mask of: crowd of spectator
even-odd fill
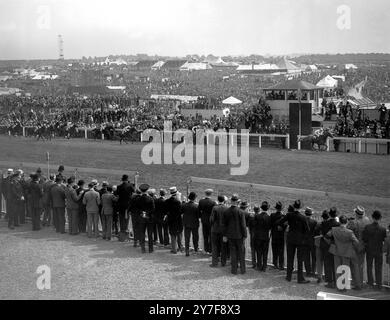
[[[242,274],[246,272],[245,252],[250,251],[250,266],[261,272],[266,272],[269,266],[268,251],[271,246],[273,269],[285,270],[285,251],[287,251],[287,261],[286,280],[291,282],[293,273],[295,256],[297,252],[297,281],[302,284],[310,282],[307,278],[313,278],[317,283],[326,282],[326,287],[346,291],[349,286],[341,286],[337,278],[343,274],[337,267],[351,268],[353,289],[360,290],[366,286],[363,282],[363,264],[367,261],[367,286],[381,290],[383,283],[383,253],[388,265],[390,254],[390,237],[381,223],[382,215],[378,210],[373,211],[371,222],[362,206],[356,206],[351,216],[339,215],[335,206],[321,213],[322,222],[314,218],[314,209],[303,205],[299,199],[290,204],[275,203],[249,203],[235,194],[228,198],[221,194],[214,198],[212,189],[205,189],[205,197],[197,201],[198,196],[194,191],[185,196],[175,187],[157,190],[144,183],[138,186],[130,182],[128,175],[123,175],[120,184],[114,186],[104,180],[100,188],[97,180],[93,180],[86,186],[83,180],[76,181],[75,175],[65,176],[65,168],[61,164],[57,173],[45,178],[40,168],[27,179],[22,170],[8,169],[6,177],[2,177],[0,187],[4,198],[9,228],[13,229],[26,223],[26,216],[31,218],[33,232],[52,225],[57,233],[74,235],[85,234],[90,238],[110,241],[117,237],[119,241],[128,241],[133,238],[134,247],[140,245],[142,253],[153,253],[156,247],[170,248],[172,254],[184,253],[190,257],[190,241],[191,235],[194,254],[200,253],[199,230],[202,225],[203,253],[211,256],[210,267],[227,266],[230,259],[231,274],[238,274],[238,265]],[[375,277],[372,270],[375,265]]]

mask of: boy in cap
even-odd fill
[[[282,225],[278,225],[278,221],[283,217],[282,209],[283,207],[282,202],[278,201],[275,206],[276,212],[273,212],[270,217],[271,229],[271,237],[272,241],[271,242],[272,254],[273,264],[276,269],[284,270],[284,241],[285,243],[284,237],[286,228],[286,224]]]

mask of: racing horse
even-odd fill
[[[7,128],[7,132],[8,131],[10,136],[15,136],[15,137],[20,135],[21,137],[23,134],[23,128],[20,122],[16,122],[18,123],[12,124]]]
[[[66,127],[65,130],[65,138],[69,139],[74,137],[76,137],[76,135],[78,132],[78,126],[76,124],[72,124],[72,125]]]
[[[328,137],[333,138],[333,134],[328,130],[330,129],[325,129],[322,134],[316,135],[309,135],[305,137],[300,137],[299,142],[309,142],[311,145],[312,150],[325,151],[328,149],[326,142]],[[317,145],[317,149],[314,148],[315,145]]]
[[[139,135],[140,130],[139,132],[135,127],[126,126],[128,127],[123,128],[122,132],[120,133],[119,138],[120,144],[122,144],[122,142],[125,142],[127,145],[129,140],[132,143],[138,141]]]

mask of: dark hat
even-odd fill
[[[256,206],[255,204],[253,208],[254,212],[259,212],[260,211],[260,207],[256,204]]]
[[[288,212],[294,212],[295,210],[293,206],[291,205],[289,205],[288,208]]]
[[[151,187],[147,184],[141,184],[139,187],[139,188],[141,192],[145,192]]]
[[[58,171],[64,171],[65,169],[63,165],[60,165],[58,169]]]
[[[128,181],[128,177],[129,178],[127,174],[123,174],[125,175],[122,175],[121,181]]]
[[[313,209],[309,207],[306,207],[305,210],[305,212],[304,212],[306,216],[309,216],[313,215]]]
[[[321,217],[324,219],[328,219],[329,218],[329,214],[327,210],[324,210],[322,213]]]
[[[42,169],[40,168],[38,168],[36,172],[38,173],[42,173]]]
[[[266,211],[268,210],[270,206],[268,202],[267,201],[263,201],[261,205],[261,209],[265,211]]]
[[[331,207],[333,208],[330,208],[329,212],[329,216],[334,218],[335,217],[337,216],[337,208],[335,207]]]
[[[218,195],[217,199],[219,203],[223,203],[225,200],[225,196],[223,195]]]
[[[234,202],[238,201],[239,199],[238,195],[237,194],[233,194],[231,198],[231,201]]]
[[[58,182],[62,182],[63,180],[63,178],[59,176],[56,176],[55,180],[56,184]]]
[[[249,205],[248,204],[246,201],[242,201],[240,204],[240,208],[244,209],[248,208]]]
[[[103,181],[102,183],[102,187],[106,187],[109,186],[109,185],[107,181]]]
[[[83,180],[79,180],[77,184],[79,186],[83,186],[85,183],[85,181]]]
[[[95,186],[94,183],[90,182],[88,185],[89,188],[93,188]]]
[[[38,174],[34,173],[36,174],[32,174],[30,175],[32,180],[34,181],[38,181],[39,179],[39,178]]]
[[[382,217],[382,215],[380,211],[379,210],[375,210],[372,215],[372,218],[375,220],[380,220]]]
[[[190,192],[188,196],[188,199],[191,200],[195,200],[197,196],[195,192]]]
[[[301,200],[296,200],[293,205],[294,209],[300,209],[302,206]]]
[[[280,210],[284,207],[283,206],[281,202],[279,201],[278,201],[275,206],[275,209]]]
[[[159,194],[160,192],[160,196],[165,196],[167,193],[168,192],[164,189],[160,189]]]

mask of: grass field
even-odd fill
[[[128,173],[139,172],[139,183],[146,182],[157,188],[175,186],[184,193],[186,192],[186,182],[189,176],[194,176],[297,188],[382,197],[390,197],[390,157],[376,155],[326,152],[294,151],[250,147],[249,173],[243,176],[230,176],[231,165],[144,165],[141,160],[141,151],[145,144],[136,144],[120,145],[116,142],[104,141],[93,141],[80,139],[68,140],[58,139],[44,142],[26,138],[19,138],[0,136],[0,146],[1,162],[10,161],[16,167],[23,166],[27,173],[37,168],[28,168],[23,162],[44,164],[46,160],[45,152],[50,151],[50,161],[56,168],[60,164],[65,164],[66,176],[74,173],[70,170],[66,170],[68,166],[79,168],[89,168],[89,170],[80,170],[78,177],[88,180],[95,178],[107,180],[114,184],[118,183],[122,173]],[[334,205],[339,209],[340,213],[351,215],[354,207],[358,204],[363,205],[370,214],[375,207],[381,209],[386,215],[386,223],[390,221],[389,208],[375,203],[348,201],[341,200],[333,201],[328,199],[308,197],[303,194],[301,198],[305,205],[313,207],[318,214],[324,209]],[[287,204],[294,200],[298,196],[286,194],[265,192],[251,193],[248,189],[237,190],[227,187],[209,186],[221,193],[238,192],[241,198],[253,202],[259,202],[266,199],[274,203],[279,200]],[[194,184],[190,187],[200,193],[209,185]],[[7,165],[2,164],[2,169],[6,169]],[[94,173],[94,168],[100,169]]]

